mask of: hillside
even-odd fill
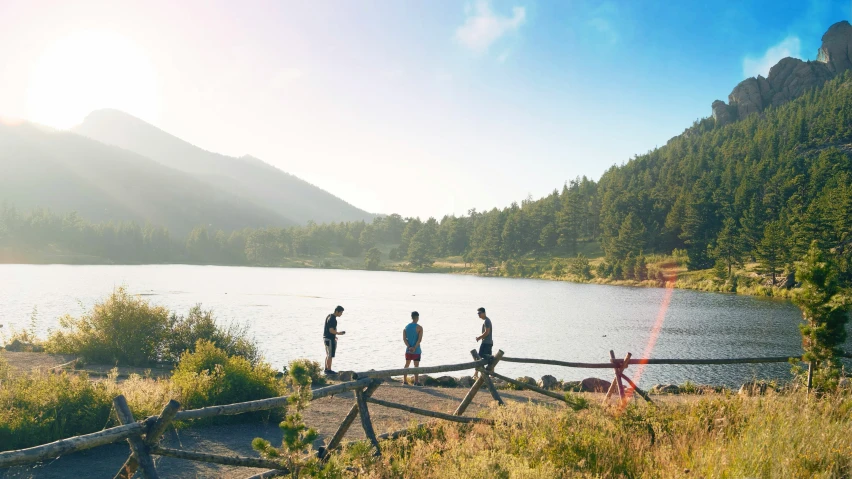
[[[116,110],[100,110],[92,113],[73,131],[90,138],[135,152],[166,166],[182,171],[235,196],[239,196],[294,222],[304,224],[311,220],[318,223],[365,220],[370,220],[375,216],[351,205],[331,194],[298,178],[250,156],[237,158],[206,151],[132,116]]]
[[[29,124],[11,125],[0,125],[0,203],[6,202],[21,210],[44,208],[63,213],[75,211],[81,216],[94,222],[129,221],[143,224],[147,222],[163,226],[183,236],[199,225],[210,225],[216,229],[228,230],[271,225],[286,226],[292,223],[280,215],[213,187],[187,174],[161,165],[142,156],[71,133],[49,131]]]

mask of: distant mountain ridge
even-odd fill
[[[73,133],[49,130],[30,124],[7,125],[0,123],[0,201],[21,210],[44,208],[63,213],[77,212],[81,217],[93,222],[126,221],[167,227],[174,234],[183,236],[196,226],[206,226],[211,229],[234,230],[248,227],[293,226],[293,221],[244,199],[221,190],[190,175],[165,166],[130,151],[107,145]]]
[[[717,100],[712,103],[712,114],[717,123],[722,125],[746,118],[749,114],[762,112],[770,106],[779,106],[800,96],[810,89],[821,86],[827,81],[852,68],[852,25],[846,20],[831,25],[822,38],[822,44],[818,52],[817,61],[804,61],[789,57],[784,58],[771,68],[767,78],[760,75],[741,81],[729,95],[727,104],[721,100]]]
[[[72,129],[75,133],[140,154],[170,168],[192,175],[202,181],[234,196],[242,198],[295,223],[304,224],[310,221],[321,223],[347,221],[372,220],[375,216],[350,204],[328,192],[249,155],[238,158],[206,151],[126,113],[115,110],[98,110],[87,116],[83,123]]]

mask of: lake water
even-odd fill
[[[43,334],[57,326],[57,318],[65,314],[79,315],[118,286],[125,285],[129,291],[182,314],[196,303],[213,310],[218,321],[248,323],[267,360],[278,369],[293,358],[306,357],[322,362],[324,355],[321,334],[324,319],[338,303],[346,308],[338,327],[348,333],[339,339],[335,370],[383,369],[401,367],[405,359],[401,333],[413,310],[419,311],[424,330],[422,366],[468,361],[482,323],[475,310],[484,305],[494,325],[495,352],[501,348],[507,356],[591,362],[608,362],[610,349],[621,358],[629,351],[636,357],[675,358],[710,358],[800,355],[799,310],[788,302],[681,290],[619,287],[519,279],[483,278],[474,276],[355,271],[170,265],[122,266],[0,265],[0,320],[7,335],[10,327],[28,327],[33,309],[37,309],[37,329]],[[647,366],[639,379],[640,385],[687,381],[735,385],[755,377],[789,378],[789,365],[695,366]],[[511,376],[552,374],[562,380],[593,376],[609,378],[609,371],[502,363],[497,370]],[[627,375],[637,374],[632,366]]]

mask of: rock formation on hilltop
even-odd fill
[[[818,52],[818,58],[814,61],[804,61],[789,57],[784,58],[771,68],[767,79],[760,75],[745,80],[738,84],[728,97],[728,104],[720,100],[713,101],[712,114],[718,124],[723,125],[752,114],[761,112],[767,107],[780,105],[797,97],[809,89],[817,87],[836,76],[852,68],[852,25],[847,21],[841,21],[831,26],[822,38],[822,45]]]

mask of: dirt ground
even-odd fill
[[[275,444],[281,444],[281,433],[276,424],[251,423],[244,424],[208,426],[169,431],[163,441],[164,446],[212,453],[258,457],[251,447],[251,441],[256,437],[262,437]],[[34,466],[22,466],[0,471],[0,479],[47,478],[112,478],[129,454],[127,443],[118,443],[65,456]],[[373,394],[376,398],[449,413],[453,412],[467,391],[464,387],[451,389],[404,386],[400,383],[385,383]],[[162,478],[246,478],[263,470],[259,469],[215,465],[155,456],[158,470]],[[313,401],[304,414],[306,424],[320,431],[319,445],[329,440],[354,402],[354,394],[350,392]],[[370,414],[377,434],[393,431],[428,419],[407,412],[370,404]],[[560,407],[555,400],[528,391],[500,391],[501,397],[507,401],[547,403]],[[493,399],[484,387],[468,409],[465,415],[474,415],[481,409],[489,406]],[[346,434],[347,441],[366,438],[357,420]]]

